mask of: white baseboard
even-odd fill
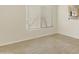
[[[3,46],[11,44],[18,43],[23,41],[30,40],[38,38],[49,35],[54,35],[56,33],[49,33],[49,34],[37,35],[38,36],[29,37],[28,39],[24,39],[15,41],[5,43],[1,44],[0,45],[1,46]]]
[[[39,35],[31,37],[30,37],[27,39],[25,39],[14,41],[6,43],[0,44],[0,46],[3,46],[16,43],[28,40],[30,40],[38,38],[45,36],[51,35],[58,34],[64,35],[75,39],[79,39],[79,38],[69,35],[62,33],[51,33],[47,34]]]
[[[64,33],[57,33],[59,34],[70,37],[75,39],[79,39],[79,37],[71,35]]]
[[[54,32],[56,33],[50,33],[39,35],[31,37],[30,37],[27,39],[23,39],[15,41],[5,43],[1,44],[0,45],[1,46],[3,46],[16,43],[28,40],[30,40],[38,38],[45,36],[51,35],[58,34],[64,35],[75,39],[79,39],[79,38],[74,36],[62,33],[58,33]]]

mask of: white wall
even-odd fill
[[[2,6],[1,4],[0,9],[0,45],[5,44],[9,42],[15,41],[20,39],[24,39],[25,37],[25,7],[23,6],[9,6],[11,5],[7,6],[8,5],[4,6],[6,5]]]
[[[62,34],[76,38],[78,38],[79,40],[79,19],[72,19],[68,20],[68,6],[64,5],[60,6],[58,8],[58,32]]]
[[[26,13],[27,9],[25,9],[25,6],[0,6],[0,45],[4,45],[16,42],[25,40],[32,39],[37,37],[44,36],[50,34],[54,34],[56,31],[56,16],[57,14],[56,13],[57,9],[56,8],[58,7],[54,6],[52,7],[53,9],[52,13],[53,11],[52,15],[53,19],[53,23],[54,25],[53,26],[55,27],[51,28],[38,30],[28,31],[26,31]]]

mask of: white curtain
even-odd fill
[[[40,12],[41,14],[40,10],[40,6],[29,6],[29,22],[30,28],[40,28]]]
[[[28,29],[36,29],[45,28],[52,27],[52,19],[53,21],[52,16],[52,6],[44,6],[34,5],[36,6],[31,5],[26,7],[28,8],[26,9],[27,11],[26,10],[27,14],[26,12],[27,16],[26,19],[27,17],[26,24]]]
[[[53,24],[52,19],[53,21],[52,16],[52,6],[42,6],[42,10],[41,11],[43,15],[40,15],[44,18],[40,20],[42,20],[42,27],[47,27],[45,28],[49,27],[52,27],[52,22]]]

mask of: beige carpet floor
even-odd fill
[[[0,53],[3,54],[78,54],[79,52],[79,40],[77,39],[71,38],[63,35],[57,34],[55,35],[51,35],[38,38],[30,40],[17,43],[4,46],[1,46],[0,49]]]

